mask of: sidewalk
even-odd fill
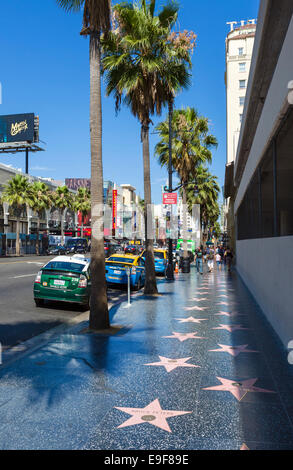
[[[135,295],[130,309],[120,305],[111,310],[111,331],[103,334],[89,334],[86,321],[52,339],[45,345],[0,370],[0,449],[102,449],[106,450],[131,449],[161,450],[260,449],[293,449],[293,366],[288,364],[287,355],[257,305],[236,273],[217,272],[198,276],[193,266],[191,274],[179,274],[174,284],[159,280],[160,296],[154,298]]]

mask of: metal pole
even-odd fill
[[[26,148],[26,152],[25,165],[25,173],[28,174],[29,170],[29,150],[30,149]]]
[[[173,106],[173,97],[170,97],[169,102],[169,193],[172,193],[173,189],[172,188],[172,128]],[[174,280],[173,261],[173,241],[171,237],[171,223],[170,224],[170,228],[168,244],[168,262],[166,270],[166,279],[171,281]],[[171,222],[171,217],[169,221]],[[171,212],[170,215],[171,216]]]

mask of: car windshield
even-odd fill
[[[132,264],[134,261],[134,259],[130,258],[111,257],[109,258],[108,258],[107,262],[111,261],[112,262],[116,262]]]
[[[67,270],[80,273],[82,272],[85,266],[84,264],[62,261],[51,261],[44,267],[45,269],[60,270]]]
[[[155,259],[164,259],[164,253],[162,252],[155,252],[154,255]]]

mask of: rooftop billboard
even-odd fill
[[[26,142],[34,142],[34,134],[35,130],[34,117],[34,113],[27,113],[29,114],[24,114],[4,115],[0,116],[0,143]]]

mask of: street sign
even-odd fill
[[[163,204],[166,205],[173,204],[171,205],[176,205],[177,203],[177,193],[163,193]]]

